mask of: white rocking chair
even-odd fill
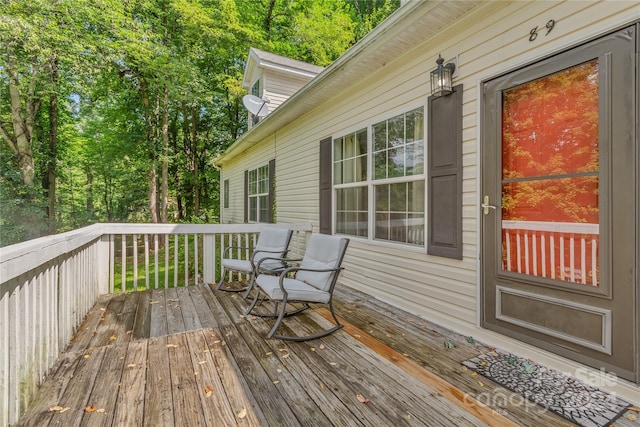
[[[257,267],[259,263],[263,272],[272,272],[276,273],[284,269],[287,265],[280,259],[286,256],[293,231],[289,229],[270,226],[266,226],[261,229],[255,248],[253,248],[249,259],[233,258],[229,257],[230,251],[235,250],[242,251],[251,250],[251,248],[239,246],[232,246],[226,247],[223,253],[221,278],[214,289],[229,292],[245,292],[244,298],[247,298],[253,286],[257,273]],[[251,274],[251,278],[247,287],[241,288],[222,288],[225,276],[227,271],[234,271],[242,273]],[[269,257],[269,261],[264,259]]]
[[[255,283],[257,287],[254,298],[246,313],[264,317],[278,317],[267,337],[293,341],[304,341],[323,337],[343,327],[335,315],[332,303],[333,291],[340,272],[343,268],[341,264],[349,242],[348,238],[318,234],[312,234],[309,241],[302,261],[299,266],[285,268],[279,275],[258,274]],[[298,313],[310,307],[308,303],[317,303],[328,304],[331,313],[336,325],[330,329],[302,337],[277,335],[276,332],[285,316]],[[275,303],[274,313],[270,314],[252,313],[259,300],[263,301],[267,298]],[[286,305],[293,302],[302,303],[302,307],[286,312]]]

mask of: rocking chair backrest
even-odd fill
[[[281,258],[285,257],[293,232],[289,229],[265,226],[261,229],[258,240],[254,249],[255,255],[253,259],[253,263],[257,265],[260,260],[264,258]],[[282,263],[267,260],[260,266],[267,268],[271,268],[280,267]],[[259,252],[261,251],[269,251],[267,252]]]
[[[333,236],[322,234],[312,234],[310,238],[300,267],[314,269],[334,269],[340,267],[349,242],[348,238]],[[328,272],[299,271],[295,278],[328,293],[332,291],[339,273],[338,271]]]

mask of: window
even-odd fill
[[[373,176],[375,215],[375,239],[393,241],[416,245],[424,245],[425,205],[424,148],[424,110],[420,108],[372,125],[374,178]]]
[[[253,222],[268,223],[270,219],[269,192],[269,165],[264,166],[248,171],[248,221]]]
[[[424,245],[425,235],[424,114],[423,108],[418,108],[333,140],[333,176],[335,203],[335,232],[338,233],[415,245]]]
[[[333,144],[334,158],[334,185],[336,189],[336,232],[350,235],[368,237],[368,217],[367,152],[368,141],[366,128],[353,133],[335,139]]]
[[[225,179],[223,185],[223,207],[225,208],[229,208],[229,179]]]

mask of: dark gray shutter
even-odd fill
[[[268,223],[274,223],[276,206],[275,203],[275,158],[269,161],[268,169],[269,179],[269,189],[268,200],[269,212]]]
[[[462,84],[453,88],[453,93],[447,96],[428,98],[428,156],[429,160],[428,183],[428,202],[429,209],[427,217],[428,221],[428,254],[457,259],[462,259],[462,91]]]
[[[319,232],[325,234],[332,234],[332,140],[330,137],[320,141],[319,147],[320,151],[319,162]]]
[[[244,173],[244,223],[248,223],[249,200],[248,189],[248,170],[245,170]]]

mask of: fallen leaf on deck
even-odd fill
[[[478,381],[478,384],[481,386],[479,387],[484,387],[484,383],[482,381]]]
[[[86,359],[87,359],[91,356],[89,354],[85,354],[83,357]]]
[[[179,347],[175,344],[168,344],[167,343],[166,348],[176,348]]]
[[[471,376],[472,375],[473,376],[477,376],[478,375],[477,372],[472,372]]]
[[[104,413],[107,411],[103,408],[100,408],[96,410],[96,413]]]
[[[114,341],[117,340],[117,337],[114,335],[113,335],[109,337],[110,341]]]
[[[370,401],[369,399],[364,397],[363,395],[359,394],[356,395],[356,396],[358,400],[362,403],[369,403]]]
[[[284,358],[288,358],[290,354],[291,353],[286,353],[281,356]]]
[[[217,344],[221,342],[220,340],[217,340],[212,343]]]
[[[407,416],[407,420],[411,420],[412,418],[412,417],[409,413]]]
[[[246,417],[247,413],[247,411],[245,407],[240,413],[237,414],[238,418],[242,419]]]
[[[329,364],[332,366],[336,366],[338,364],[335,362],[330,362]]]
[[[630,406],[628,409],[635,412],[640,413],[640,408],[634,406]]]
[[[54,406],[49,408],[49,411],[54,412],[64,413],[70,409],[70,407],[69,407]]]
[[[133,368],[137,366],[136,364],[128,364],[127,367],[129,368]]]
[[[626,418],[630,420],[631,421],[635,421],[637,420],[637,416],[634,414],[630,413],[628,414],[627,414]]]
[[[468,367],[464,365],[461,366],[463,371],[467,371],[468,369]]]
[[[94,412],[95,412],[97,408],[95,406],[91,405],[92,406],[87,406],[84,408],[85,412],[89,413]]]
[[[277,384],[281,381],[278,380],[275,380],[274,379],[273,384]]]
[[[206,359],[205,361],[200,361],[199,364],[203,364],[207,363]]]
[[[319,348],[321,349],[325,349],[325,345],[323,344],[321,344]]]
[[[132,332],[132,330],[129,330],[125,333],[128,335],[130,335]]]
[[[310,349],[313,353],[314,351],[315,353],[316,349],[315,347],[311,347]]]
[[[273,354],[273,352],[269,351],[270,352],[267,352],[264,354],[268,356]]]
[[[357,334],[354,334],[354,337],[357,338],[361,338],[361,335]]]
[[[158,301],[150,301],[149,305],[150,304],[157,304],[160,302]]]
[[[206,386],[204,390],[205,390],[205,395],[207,398],[211,396],[213,391],[213,390],[210,386]]]

